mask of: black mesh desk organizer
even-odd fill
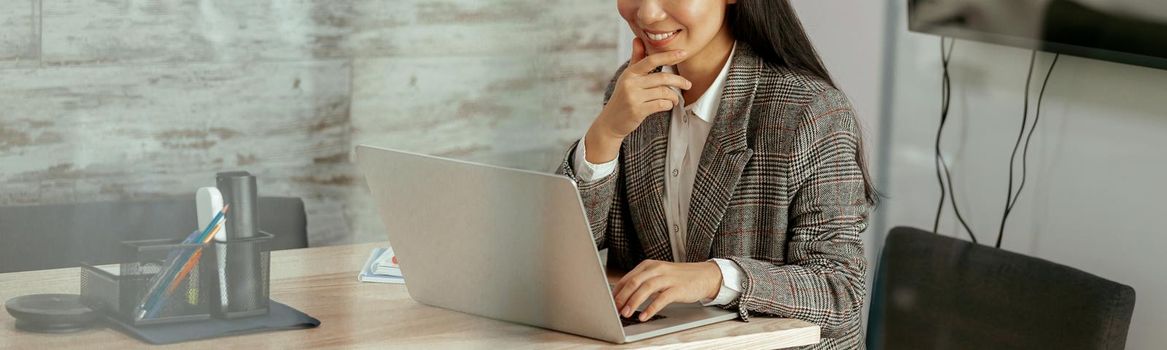
[[[184,243],[178,240],[153,240],[124,242],[121,263],[98,266],[83,264],[81,271],[81,295],[84,302],[103,312],[111,325],[143,341],[158,344],[287,329],[311,328],[319,325],[319,321],[290,307],[270,300],[270,234],[263,233],[253,238],[205,243]]]

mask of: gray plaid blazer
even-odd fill
[[[767,64],[747,45],[739,41],[729,72],[718,112],[698,166],[690,208],[687,255],[679,261],[695,262],[722,257],[736,262],[744,272],[744,289],[738,300],[724,307],[737,310],[744,321],[753,313],[800,319],[820,325],[824,340],[814,349],[852,349],[860,347],[860,315],[866,292],[865,279],[866,264],[860,233],[865,230],[870,206],[865,198],[865,183],[859,163],[860,126],[846,96],[819,78]],[[670,114],[666,112],[651,115],[621,145],[618,167],[613,175],[591,183],[579,182],[572,165],[574,144],[557,172],[576,180],[598,248],[609,248],[609,265],[629,270],[645,259],[673,261],[663,206],[665,160]],[[605,93],[605,104],[614,89],[615,77]],[[622,74],[626,64],[614,76]]]

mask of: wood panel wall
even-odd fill
[[[356,144],[370,144],[539,171],[552,171],[570,141],[579,138],[599,110],[603,87],[615,69],[618,19],[611,1],[515,0],[0,0],[0,184],[0,206],[116,201],[192,194],[197,187],[212,185],[217,171],[243,169],[259,174],[261,195],[302,197],[307,205],[311,245],[383,240],[385,233],[350,154]]]

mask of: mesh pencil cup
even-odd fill
[[[213,244],[183,243],[179,240],[162,240],[124,241],[120,264],[96,266],[84,263],[81,270],[81,292],[83,301],[125,322],[136,325],[145,325],[203,320],[211,318],[211,291],[215,285],[213,278],[216,258]]]

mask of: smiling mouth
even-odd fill
[[[666,41],[672,38],[677,34],[681,32],[681,30],[677,30],[672,32],[662,33],[656,33],[650,32],[646,30],[644,32],[648,38],[652,41],[661,42]]]

